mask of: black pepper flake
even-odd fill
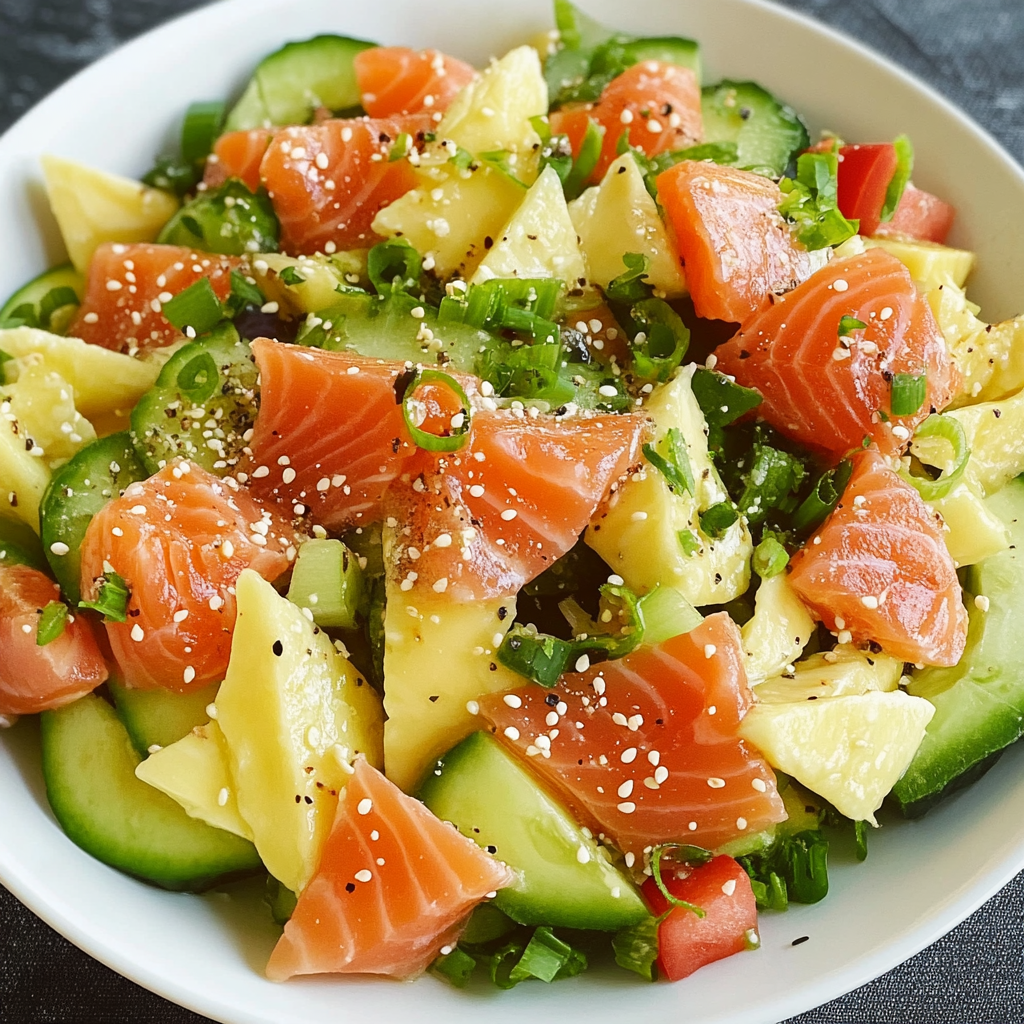
[[[306,795],[304,799],[307,805],[311,805],[313,804],[313,800],[310,796]]]
[[[439,699],[439,695],[432,695],[428,698],[431,703],[435,702]]]
[[[507,606],[503,605],[498,608],[497,615],[499,621],[503,621],[507,617],[508,611]]]
[[[797,946],[809,940],[809,936],[802,936],[792,941],[791,946]]]
[[[497,853],[497,847],[493,845],[488,845],[486,848],[487,852],[493,855]]]
[[[558,704],[559,700],[558,693],[548,693],[545,697],[545,704],[550,707],[554,707]]]
[[[346,892],[354,892],[356,887],[354,883],[350,882],[345,884],[345,888]]]
[[[273,645],[272,648],[274,655],[279,657],[283,655],[283,645],[280,640],[276,640]]]
[[[484,243],[484,248],[489,250],[493,245],[493,238],[490,236],[485,236]]]

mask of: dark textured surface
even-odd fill
[[[934,85],[993,133],[1018,160],[1024,161],[1024,2],[1020,0],[785,0],[785,5],[813,15],[876,48]],[[975,915],[928,950],[859,991],[793,1020],[792,1024],[1014,1024],[1024,1021],[1024,874]],[[60,938],[0,887],[0,1023],[5,1024],[196,1024],[203,1019],[165,1002],[107,970]],[[0,131],[74,71],[126,39],[172,15],[199,5],[193,0],[0,0]]]

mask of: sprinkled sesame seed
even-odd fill
[[[631,801],[626,801],[618,804],[617,808],[621,813],[630,814],[636,810],[636,805]]]
[[[286,484],[290,484],[296,479],[296,472],[293,468],[289,467],[282,472],[282,481]]]
[[[600,395],[604,397],[616,397],[619,393],[617,388],[613,385],[605,384],[607,385],[601,385],[598,390]]]
[[[720,887],[723,894],[730,897],[734,894],[736,887],[736,879],[729,879]]]
[[[506,694],[503,698],[504,703],[511,708],[518,709],[522,707],[522,700],[517,694]]]
[[[834,290],[838,292],[846,292],[849,287],[848,282],[844,279],[840,278],[835,281],[833,285]]]
[[[357,813],[360,815],[367,815],[372,809],[372,801],[369,797],[361,799],[357,806]]]
[[[879,315],[879,319],[883,321],[887,320],[892,317],[893,313],[893,308],[886,306],[881,310]]]
[[[715,789],[719,789],[724,788],[725,782],[722,778],[712,777],[707,780],[708,787]]]
[[[229,799],[230,793],[228,787],[222,787],[219,791],[217,799],[217,802],[220,807],[224,807],[227,803]]]
[[[648,515],[646,511],[637,511],[632,513],[631,518],[632,521],[637,522],[643,521],[647,519]]]
[[[869,609],[878,609],[878,598],[872,595],[865,595],[860,599],[863,606]]]
[[[356,881],[365,883],[370,881],[372,878],[372,872],[368,869],[361,869],[355,873],[354,877]]]
[[[54,555],[61,556],[68,554],[69,550],[69,546],[63,542],[57,541],[50,545],[50,550]]]
[[[624,856],[624,861],[627,867],[631,868],[635,862],[635,854],[631,852],[627,852]]]
[[[764,793],[767,789],[766,783],[761,778],[755,778],[751,780],[752,788],[759,792]]]
[[[978,594],[980,595],[975,596],[974,601],[975,606],[982,612],[987,612],[990,607],[990,601],[987,596]]]
[[[637,756],[637,747],[629,747],[622,751],[620,755],[620,761],[625,764],[633,763]]]
[[[179,623],[185,621],[189,615],[188,609],[181,609],[173,614],[172,618],[175,623]]]
[[[581,864],[585,864],[589,863],[591,856],[589,850],[584,846],[582,845],[577,848],[576,859]]]
[[[191,666],[186,666],[183,673],[183,679],[185,683],[191,683],[195,678],[196,673],[194,668]],[[211,707],[216,712],[215,706],[211,705],[207,709],[207,713],[209,713]],[[215,713],[211,716],[211,718],[216,717]]]
[[[688,829],[691,831],[696,831],[698,827],[697,822],[691,821],[688,825]]]
[[[746,819],[742,817],[736,818],[736,825],[738,829],[742,831],[746,829],[748,824]]]
[[[632,111],[627,108],[623,110],[620,116],[620,123],[629,125],[635,119]]]
[[[669,778],[669,770],[664,766],[660,766],[655,769],[654,776],[655,782],[661,785]]]
[[[275,301],[269,301],[261,306],[261,312],[268,314],[276,314],[279,310],[279,304]]]
[[[633,780],[626,779],[617,789],[617,794],[619,797],[624,799],[630,796],[634,785]]]
[[[131,630],[130,635],[133,640],[140,643],[144,638],[144,631],[138,623],[135,623]]]
[[[477,498],[482,497],[485,492],[484,486],[478,484],[476,485],[472,485],[469,489],[470,496]]]
[[[588,654],[583,654],[576,660],[575,667],[576,671],[583,672],[587,670],[590,666],[590,660]]]
[[[710,659],[716,655],[717,651],[717,647],[713,644],[709,643],[704,645],[704,654],[706,659]]]
[[[513,741],[517,741],[520,737],[520,732],[515,726],[509,726],[504,731],[505,737]]]

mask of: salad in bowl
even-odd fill
[[[44,154],[46,189],[71,261],[28,283],[0,308],[0,716],[39,716],[46,795],[61,827],[89,855],[159,887],[198,892],[247,876],[265,876],[268,911],[283,929],[265,971],[275,981],[308,974],[440,975],[456,986],[568,978],[605,959],[645,979],[679,980],[709,963],[759,946],[758,915],[827,897],[829,846],[866,850],[883,801],[912,818],[979,776],[1022,731],[1015,614],[1020,596],[1022,321],[986,325],[964,291],[975,257],[945,244],[956,210],[913,184],[912,140],[811,139],[799,113],[752,81],[704,82],[696,41],[617,34],[557,0],[556,27],[478,70],[451,55],[323,34],[269,54],[236,102],[196,101],[185,113],[178,152],[160,157],[141,183]]]

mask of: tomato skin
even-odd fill
[[[108,669],[100,650],[91,620],[83,614],[74,614],[60,636],[40,648],[35,640],[41,610],[50,602],[61,600],[59,587],[39,570],[25,565],[0,565],[0,715],[7,716],[36,713],[60,707],[88,694],[108,678]]]
[[[838,190],[838,205],[845,218],[860,220],[859,233],[864,236],[873,235],[877,230],[888,187],[897,169],[897,156],[893,143],[880,144],[842,146],[839,153]]]
[[[670,894],[705,910],[703,919],[684,907],[671,907],[652,877],[643,884],[642,891],[655,917],[670,911],[658,928],[659,950],[658,968],[662,975],[673,982],[684,978],[706,965],[750,948],[746,934],[757,927],[756,903],[748,875],[732,857],[720,855],[683,877],[676,877],[671,868],[662,867],[662,878]]]
[[[601,154],[589,182],[598,183],[616,157],[620,137],[628,131],[630,144],[651,157],[667,151],[685,149],[703,140],[703,123],[700,101],[700,89],[693,70],[657,61],[644,61],[631,67],[609,83],[596,103],[556,111],[549,116],[552,134],[568,134],[575,156],[579,153],[589,118],[604,130]]]
[[[892,219],[886,223],[880,223],[874,233],[881,237],[900,237],[940,244],[944,244],[952,227],[956,214],[956,208],[937,197],[908,183]]]
[[[130,587],[126,622],[107,621],[106,629],[112,652],[127,685],[140,689],[163,688],[178,692],[191,691],[222,679],[228,662],[236,610],[233,584],[244,569],[251,568],[270,581],[285,572],[294,553],[295,536],[281,518],[243,489],[233,489],[194,463],[171,464],[144,482],[132,484],[121,497],[110,502],[93,519],[82,542],[82,594],[94,600],[106,562]]]

